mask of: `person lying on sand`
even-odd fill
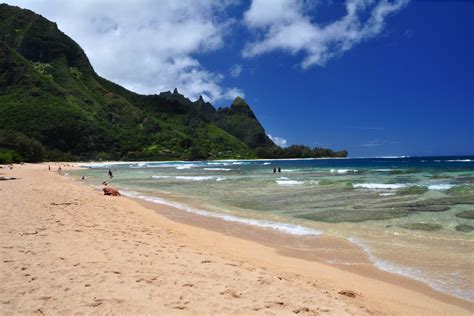
[[[10,177],[0,176],[0,181],[15,180],[18,178],[12,177]]]
[[[107,182],[105,181],[101,184],[104,186],[103,189],[104,195],[117,196],[121,196],[121,195],[117,189],[110,187],[109,187]]]

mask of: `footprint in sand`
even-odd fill
[[[118,271],[109,270],[111,271],[104,271],[104,273],[111,273],[120,275],[122,273]]]
[[[194,284],[190,283],[186,283],[181,286],[185,287],[194,287]]]
[[[301,307],[303,308],[298,308],[294,310],[293,309],[293,313],[297,314],[301,313],[305,313],[318,314],[315,311],[310,309],[306,307]]]
[[[182,302],[180,301],[179,302],[172,302],[165,304],[165,306],[170,307],[174,309],[177,309],[182,310],[186,309],[186,305],[190,303],[189,301]],[[182,297],[180,297],[180,299],[181,301]]]
[[[355,298],[356,297],[356,293],[354,291],[348,290],[342,290],[337,293],[351,298]]]
[[[103,303],[98,301],[96,302],[94,302],[87,305],[90,307],[97,307],[101,305]]]
[[[275,306],[281,306],[285,305],[285,303],[281,301],[268,301],[267,303],[266,301],[264,307],[269,308]]]
[[[226,289],[225,291],[220,292],[220,294],[226,297],[233,298],[239,298],[241,297],[241,293],[235,291],[230,289]]]

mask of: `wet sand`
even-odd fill
[[[295,238],[269,230],[252,228],[198,216],[191,216],[167,206],[149,205],[122,197],[103,196],[101,192],[67,177],[48,171],[46,165],[15,165],[14,170],[0,169],[0,174],[19,179],[0,182],[1,223],[0,262],[0,314],[110,313],[121,314],[225,313],[256,314],[266,312],[277,314],[431,314],[472,314],[474,307],[471,303],[436,292],[420,283],[379,271],[371,265],[361,250],[345,241],[327,237]],[[352,265],[328,265],[327,260],[347,259]]]

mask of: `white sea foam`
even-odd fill
[[[402,188],[407,187],[410,185],[408,184],[401,183],[391,184],[369,183],[355,183],[357,184],[353,184],[353,188],[361,188],[379,190],[394,190]],[[433,185],[428,185],[428,189],[431,190],[447,190],[455,186],[456,185],[450,184],[431,184]],[[396,193],[381,193],[378,195],[382,196],[386,196],[393,195]],[[415,186],[420,184],[413,184]]]
[[[471,162],[474,160],[468,159],[455,159],[453,160],[447,160],[445,161],[452,162]]]
[[[276,183],[280,185],[288,185],[286,186],[299,185],[303,184],[305,183],[301,181],[291,180],[276,180]]]
[[[270,162],[267,162],[263,163],[263,165],[270,165],[272,163]]]
[[[371,183],[355,183],[357,184],[353,184],[353,188],[357,188],[376,189],[390,189],[388,190],[395,189],[399,189],[407,186],[407,184],[398,183],[396,184],[391,184]]]
[[[434,162],[473,162],[474,160],[470,159],[451,159],[447,160],[434,160]]]
[[[152,175],[151,177],[155,179],[163,179],[170,178],[170,176],[164,176]]]
[[[178,165],[177,164],[176,169],[181,170],[186,169],[190,169],[194,167],[195,167],[199,166],[195,164],[184,164],[182,165]]]
[[[179,180],[183,180],[198,181],[203,181],[216,179],[214,177],[210,176],[176,176],[175,178]]]
[[[224,162],[207,162],[207,165],[219,165],[226,166],[230,165],[230,163]]]
[[[84,163],[78,164],[79,167],[92,168],[108,168],[112,166],[130,164],[130,162],[95,162],[93,163]]]
[[[205,176],[175,176],[174,178],[178,180],[195,181],[204,181],[211,180],[222,181],[226,179],[221,177]],[[165,179],[172,178],[172,176],[164,176],[154,175],[150,177],[156,179]]]
[[[204,170],[213,171],[229,171],[232,169],[226,168],[204,168]]]
[[[352,173],[356,173],[357,171],[358,170],[348,169],[331,169],[330,171],[331,173],[344,174],[351,172]]]
[[[434,185],[429,185],[428,188],[430,190],[447,190],[455,186],[456,185],[450,184],[432,184]]]
[[[190,169],[194,167],[198,167],[199,165],[198,164],[188,163],[162,163],[156,162],[158,163],[150,163],[138,164],[136,168],[140,168],[144,167],[149,168],[174,168],[179,170],[184,169]]]
[[[379,193],[379,196],[392,196],[396,195],[396,193]]]
[[[286,233],[294,235],[321,235],[320,231],[298,225],[283,223],[267,220],[253,219],[240,217],[228,214],[208,211],[196,208],[177,202],[167,200],[162,198],[146,196],[136,192],[131,191],[121,190],[123,195],[144,200],[158,204],[166,205],[192,213],[204,216],[218,218],[226,221],[239,223],[247,225],[277,230]]]
[[[139,163],[131,164],[129,164],[129,167],[132,168],[143,168],[148,166],[148,164],[143,162]]]
[[[408,267],[400,265],[381,259],[374,255],[369,247],[365,243],[358,239],[351,236],[348,240],[362,248],[367,255],[370,261],[379,269],[387,272],[404,276],[419,281],[428,285],[435,290],[453,295],[457,297],[469,300],[474,301],[474,290],[463,290],[458,288],[454,285],[448,283],[452,283],[453,278],[452,274],[448,275],[443,283],[442,278],[433,279],[427,276],[423,270],[419,268]]]

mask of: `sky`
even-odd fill
[[[272,139],[281,146],[296,144],[348,150],[351,157],[383,156],[474,155],[474,5],[473,1],[346,0],[179,0],[88,0],[74,1],[52,0],[8,0],[7,3],[32,10],[57,23],[59,28],[82,46],[98,74],[135,92],[153,94],[176,88],[193,101],[201,95],[217,107],[228,106],[237,95],[245,98]]]

